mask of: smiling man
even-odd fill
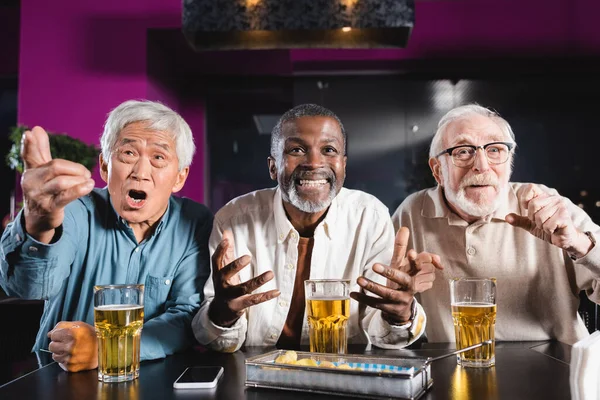
[[[413,293],[431,288],[434,267],[441,268],[438,257],[425,252],[418,255],[412,250],[405,254],[409,230],[401,230],[395,240],[388,209],[376,198],[363,192],[343,188],[346,163],[346,135],[340,119],[330,110],[314,104],[304,104],[291,109],[282,116],[273,130],[271,140],[271,155],[268,159],[269,175],[279,184],[276,188],[260,190],[233,199],[216,214],[210,241],[212,260],[212,279],[207,282],[204,292],[205,299],[193,323],[194,332],[200,343],[219,351],[232,352],[244,345],[271,345],[287,349],[298,349],[301,344],[308,344],[308,328],[305,316],[304,279],[351,279],[353,289],[349,325],[349,343],[371,343],[379,347],[398,348],[411,344],[420,337],[426,324],[425,315],[413,297]]]
[[[396,228],[407,227],[413,232],[408,245],[417,250],[426,248],[441,255],[445,268],[433,285],[432,289],[417,296],[428,314],[427,339],[436,342],[453,342],[454,329],[450,310],[448,277],[496,277],[498,312],[495,332],[497,340],[541,340],[556,339],[571,345],[589,334],[578,313],[580,291],[585,291],[592,301],[600,302],[600,251],[595,245],[600,229],[583,210],[553,190],[541,185],[509,182],[516,143],[509,123],[493,111],[472,103],[452,110],[439,120],[438,129],[431,143],[429,165],[439,186],[412,194],[401,204],[392,217]]]
[[[99,160],[101,177],[108,185],[102,189],[95,189],[91,174],[83,165],[51,157],[48,135],[40,126],[24,133],[21,153],[26,168],[21,182],[25,207],[3,233],[0,283],[9,295],[29,299],[41,299],[46,301],[40,327],[33,350],[49,349],[62,368],[73,372],[97,368],[98,355],[96,335],[93,323],[93,286],[104,284],[145,284],[144,320],[140,354],[142,360],[161,358],[192,345],[194,340],[190,325],[201,301],[200,293],[209,274],[208,238],[212,227],[212,214],[205,206],[187,199],[174,196],[185,184],[195,149],[192,133],[188,125],[177,113],[160,103],[134,100],[122,103],[108,115],[101,140],[102,150]]]

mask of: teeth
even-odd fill
[[[133,199],[132,197],[133,202],[138,203],[142,201],[142,199]]]
[[[327,180],[326,179],[323,179],[319,180],[300,180],[300,185],[305,186],[311,186],[315,187],[321,185],[327,184]]]

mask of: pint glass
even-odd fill
[[[455,331],[456,348],[460,349],[495,338],[496,302],[496,278],[473,278],[467,277],[450,279],[450,288],[452,315]],[[495,365],[495,342],[490,345],[485,345],[473,350],[467,351],[457,355],[457,361],[459,365],[467,367],[489,367]]]
[[[105,382],[119,382],[133,380],[139,376],[140,354],[140,342],[144,316],[143,300],[144,285],[137,284],[129,285],[110,285],[94,287],[94,321],[98,342],[98,380]]]
[[[306,311],[309,329],[310,351],[324,353],[338,353],[343,354],[347,352],[347,324],[350,314],[350,299],[349,295],[350,285],[350,280],[305,280]]]

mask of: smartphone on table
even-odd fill
[[[223,374],[223,367],[219,366],[195,366],[186,368],[182,374],[175,380],[173,387],[177,389],[215,388],[219,379]]]

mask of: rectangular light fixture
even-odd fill
[[[307,48],[402,48],[406,46],[414,24],[414,0],[184,0],[183,13],[183,33],[194,50],[272,49]]]

